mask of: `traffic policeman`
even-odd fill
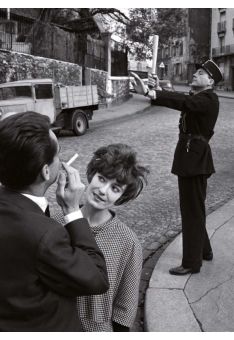
[[[213,257],[213,253],[206,229],[206,218],[205,205],[207,186],[207,180],[215,171],[209,142],[213,135],[219,111],[219,104],[218,97],[214,92],[214,87],[218,82],[222,80],[222,74],[218,66],[212,60],[208,60],[202,64],[196,66],[197,69],[193,76],[190,95],[177,92],[170,92],[162,90],[159,86],[159,82],[157,77],[149,77],[149,90],[135,73],[134,74],[136,92],[143,94],[151,99],[152,105],[162,106],[181,111],[179,123],[179,139],[175,150],[172,168],[172,173],[178,176],[178,181],[180,205],[182,224],[183,252],[181,265],[169,270],[170,274],[175,275],[183,275],[191,273],[198,273],[202,264],[202,260],[212,261]]]

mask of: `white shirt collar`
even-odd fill
[[[44,213],[48,205],[48,202],[46,198],[44,197],[40,197],[28,194],[22,193],[22,195],[28,198],[38,205],[42,210]]]

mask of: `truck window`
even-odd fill
[[[13,99],[21,97],[32,97],[31,87],[29,86],[17,86],[13,87],[8,87],[0,88],[0,100],[6,100]]]
[[[53,98],[52,85],[53,84],[37,84],[36,86],[35,84],[35,89],[36,99],[46,99]]]

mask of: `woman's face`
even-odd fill
[[[87,188],[86,193],[86,199],[89,204],[95,208],[101,210],[107,209],[112,207],[117,200],[121,197],[124,192],[126,188],[126,185],[121,185],[117,183],[116,179],[108,179],[99,173],[96,173],[93,177],[90,183]]]

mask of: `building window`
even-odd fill
[[[174,76],[181,76],[182,72],[182,65],[180,63],[176,63],[175,65],[174,63]]]
[[[218,21],[217,28],[217,33],[220,34],[225,34],[226,30],[226,21],[220,21],[219,23]]]
[[[172,54],[174,58],[176,55],[176,47],[174,45],[172,48]]]
[[[158,49],[158,58],[160,58],[161,60],[162,56],[162,49]]]
[[[224,53],[225,49],[225,41],[224,37],[220,37],[219,39],[220,47],[220,53]]]
[[[170,44],[168,48],[169,52],[169,57],[173,56],[172,55],[172,48]]]
[[[164,53],[165,55],[164,51],[165,53],[164,48],[163,46],[162,51],[162,58],[164,58]]]
[[[180,47],[180,54],[182,57],[183,53],[183,42],[181,40]]]

